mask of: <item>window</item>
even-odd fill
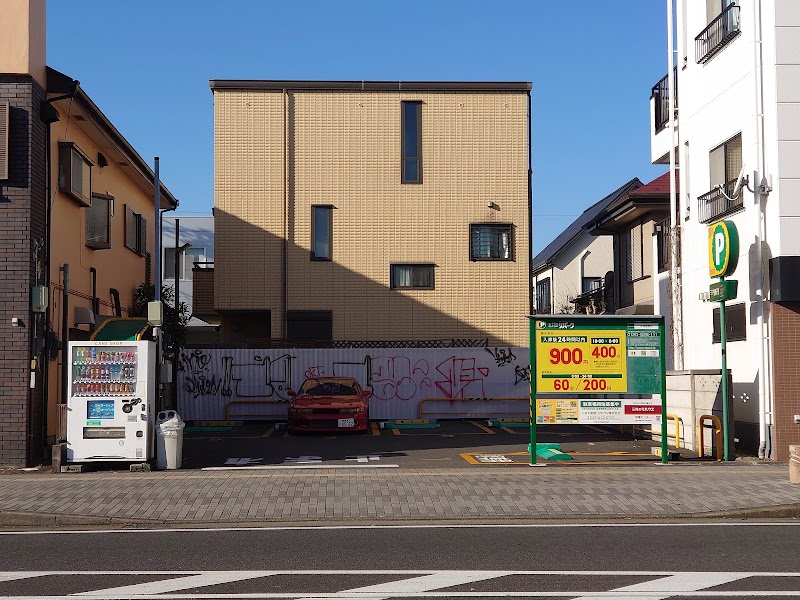
[[[91,204],[86,211],[86,246],[96,249],[107,249],[111,247],[110,242],[110,219],[113,212],[113,196],[101,194],[93,194]]]
[[[551,297],[551,281],[549,277],[536,282],[536,314],[549,314],[552,312]]]
[[[422,124],[421,113],[422,101],[404,101],[402,105],[402,130],[401,134],[402,146],[401,183],[422,183],[421,143],[422,133]]]
[[[59,191],[69,194],[80,204],[87,207],[91,205],[91,168],[93,164],[83,152],[71,142],[59,142]]]
[[[726,340],[729,342],[746,340],[746,303],[726,306]],[[713,324],[712,343],[721,343],[720,326],[720,308],[713,309]]]
[[[582,277],[582,293],[586,293],[598,290],[602,287],[602,277]]]
[[[635,281],[644,277],[643,252],[643,228],[641,222],[623,234],[626,251],[626,279],[628,283]]]
[[[671,217],[667,217],[656,224],[658,272],[661,273],[670,270],[671,266]]]
[[[312,206],[312,224],[311,237],[312,241],[311,260],[317,260],[328,261],[332,260],[332,220],[333,206]]]
[[[699,197],[698,216],[699,221],[703,223],[715,220],[719,217],[742,209],[744,205],[742,190],[737,196],[733,197],[736,181],[742,168],[742,144],[741,133],[721,145],[713,149],[709,154],[709,164],[711,191]]]
[[[192,271],[195,262],[202,262],[205,257],[205,249],[202,247],[196,247],[192,246],[182,252],[180,256],[178,267],[178,271],[180,279],[185,280],[192,280]],[[164,252],[163,274],[164,279],[175,279],[175,247],[165,247]]]
[[[289,310],[287,313],[287,337],[291,340],[300,340],[329,341],[333,339],[332,332],[332,311],[317,311]]]
[[[130,207],[126,206],[125,215],[125,246],[138,254],[144,256],[146,252],[146,221],[142,215],[135,212]]]
[[[390,285],[391,289],[434,289],[434,264],[391,264]]]
[[[0,101],[0,180],[5,180],[9,178],[9,121],[10,103],[7,101]]]
[[[512,247],[512,224],[471,224],[470,229],[470,260],[474,261],[481,260],[512,260],[513,256]]]

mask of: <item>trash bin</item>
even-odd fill
[[[181,466],[182,456],[183,429],[185,424],[179,415],[172,410],[158,412],[156,426],[156,456],[158,469],[176,469]]]

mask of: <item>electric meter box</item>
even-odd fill
[[[147,341],[90,341],[69,343],[70,368],[68,381],[67,432],[67,462],[118,461],[143,462],[153,459],[155,411],[155,343]]]
[[[31,292],[31,300],[32,312],[39,313],[45,313],[48,307],[48,291],[46,286],[33,286]]]

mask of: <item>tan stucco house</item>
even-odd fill
[[[220,315],[223,342],[238,345],[297,343],[431,341],[527,346],[527,315],[531,313],[530,83],[327,81],[249,81],[213,80],[215,144],[215,263],[212,277],[207,271],[195,277],[195,294],[213,300],[213,310]]]

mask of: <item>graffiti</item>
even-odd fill
[[[516,358],[516,357],[510,348],[493,348],[495,349],[485,348],[485,349],[494,359],[497,366],[500,367],[511,364]]]
[[[311,366],[306,369],[304,373],[304,378],[308,379],[326,376],[325,375],[325,370],[324,366],[320,365],[314,365],[316,366]]]
[[[519,365],[515,365],[515,386],[524,381],[531,382],[531,368],[527,365],[523,366]]]
[[[430,367],[426,359],[418,359],[412,366],[411,359],[405,356],[381,356],[372,358],[369,362],[369,377],[368,384],[372,389],[373,397],[383,400],[390,400],[395,398],[406,401],[414,397],[420,387],[433,387],[429,374]]]
[[[530,367],[519,364],[518,356],[528,356],[525,348],[501,347],[497,348],[431,349],[387,349],[376,355],[370,355],[368,350],[349,349],[343,350],[297,349],[290,350],[190,349],[180,353],[177,366],[178,408],[184,419],[223,419],[229,401],[239,399],[267,399],[289,402],[288,389],[298,389],[304,379],[331,375],[355,378],[363,388],[372,391],[370,414],[372,418],[417,418],[419,404],[423,399],[435,397],[461,402],[465,398],[481,399],[481,408],[463,408],[485,414],[487,403],[492,403],[502,411],[514,410],[516,405],[505,407],[502,399],[520,396],[518,385],[530,380]]]
[[[485,397],[484,388],[484,379],[489,375],[489,369],[485,367],[476,367],[476,358],[461,358],[452,356],[437,365],[436,371],[445,378],[435,382],[437,387],[446,398]]]

